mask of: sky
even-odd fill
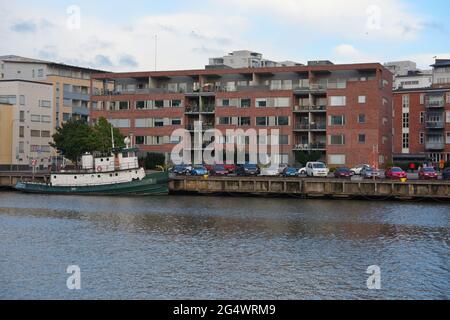
[[[429,68],[435,58],[450,58],[450,2],[443,0],[274,0],[173,0],[169,1],[149,0],[145,1],[59,0],[21,1],[0,0],[0,55],[16,55],[112,71],[136,71],[190,69],[203,69],[210,57],[222,56],[234,50],[250,50],[262,53],[266,59],[278,61],[288,60],[304,63],[310,60],[330,60],[335,63],[380,62],[407,60],[415,61],[421,69]]]

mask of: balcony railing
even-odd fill
[[[444,150],[445,148],[445,143],[443,142],[426,142],[425,146],[427,150]]]
[[[309,124],[300,123],[296,124],[294,129],[297,130],[326,130],[326,123],[317,123]]]
[[[215,105],[206,105],[208,106],[203,106],[203,108],[201,112],[208,113],[214,113],[215,111]]]
[[[200,112],[200,107],[198,106],[189,106],[189,105],[185,107],[185,113],[195,114]]]
[[[443,108],[445,105],[445,101],[443,97],[442,96],[442,100],[441,98],[437,99],[426,99],[425,105],[429,108]]]
[[[426,128],[429,129],[444,129],[445,127],[445,123],[442,121],[427,121],[426,124]]]
[[[326,148],[326,143],[312,143],[310,144],[297,144],[294,146],[294,150],[300,151],[307,150],[325,150]]]
[[[209,123],[207,124],[202,124],[201,129],[203,131],[204,131],[216,128],[215,127],[214,124]],[[188,124],[185,126],[186,130],[191,131],[195,131],[195,128],[194,124]]]
[[[314,106],[306,105],[302,105],[298,106],[294,106],[294,112],[300,112],[304,111],[313,112],[322,111],[326,111],[326,105],[312,105]]]

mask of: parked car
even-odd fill
[[[323,162],[308,162],[306,165],[306,172],[307,176],[312,177],[327,177],[329,172],[329,170]]]
[[[189,172],[190,175],[197,176],[201,176],[206,175],[208,174],[208,170],[203,166],[194,166]]]
[[[263,176],[278,176],[280,175],[278,167],[274,167],[270,166],[272,167],[264,168],[260,169],[260,175]]]
[[[301,167],[303,168],[298,169],[298,175],[300,176],[305,175],[307,174],[306,167]]]
[[[226,176],[229,172],[225,167],[224,165],[214,165],[210,170],[210,174],[216,176]]]
[[[279,164],[278,169],[278,171],[280,175],[283,174],[284,170],[289,167],[287,164]]]
[[[236,166],[236,174],[239,176],[255,176],[259,174],[260,172],[260,171],[259,167],[255,164],[243,164],[245,165],[240,165]]]
[[[418,173],[419,179],[420,180],[436,180],[438,179],[438,175],[435,169],[431,167],[427,167],[420,169]]]
[[[352,173],[349,168],[345,167],[340,167],[342,168],[337,168],[334,173],[334,177],[337,178],[351,178],[353,174]]]
[[[360,174],[362,178],[367,179],[380,178],[380,172],[373,167],[372,167],[368,166],[370,167],[365,167],[362,169]]]
[[[287,167],[283,170],[282,175],[284,177],[295,177],[299,175],[298,170],[297,168],[291,167]]]
[[[350,171],[351,171],[353,175],[361,175],[361,172],[364,168],[371,167],[370,165],[366,164],[360,164],[350,169]]]
[[[175,165],[171,170],[172,173],[176,175],[184,175],[190,172],[191,168],[191,166],[187,165]]]
[[[450,167],[449,167],[447,168],[446,168],[443,170],[442,177],[444,180],[450,180]]]
[[[407,173],[402,169],[398,167],[393,167],[387,170],[386,169],[385,175],[386,179],[398,179],[407,178]]]

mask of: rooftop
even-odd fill
[[[435,68],[438,67],[446,67],[450,66],[450,59],[437,59],[436,58],[435,63],[436,64],[430,65]]]

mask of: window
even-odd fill
[[[288,126],[289,124],[289,117],[287,116],[281,116],[276,118],[276,125],[281,126]]]
[[[20,95],[19,99],[20,103],[20,105],[23,105],[21,106],[25,105],[25,96],[24,95]]]
[[[450,132],[446,132],[446,144],[450,144]]]
[[[265,99],[256,99],[256,107],[259,108],[267,107],[267,100]]]
[[[409,135],[408,133],[404,133],[402,136],[402,148],[405,149],[409,149]]]
[[[449,104],[450,104],[450,93],[447,93],[446,96],[446,103]]]
[[[332,145],[344,145],[345,143],[345,136],[342,134],[338,135],[330,135],[329,138],[329,144]]]
[[[155,101],[154,102],[154,107],[157,109],[164,108],[164,101],[162,100],[157,100]]]
[[[274,106],[279,108],[286,107],[290,107],[291,103],[290,102],[290,98],[284,97],[277,97],[279,98],[275,98],[274,102]]]
[[[423,145],[425,142],[425,134],[424,132],[420,132],[419,135],[419,143]]]
[[[113,126],[117,128],[129,128],[130,126],[130,120],[128,119],[109,119],[109,121],[111,124]]]
[[[178,100],[172,100],[171,103],[171,107],[178,108],[182,106],[182,104],[181,100],[177,99]]]
[[[51,118],[52,117],[43,115],[42,117],[41,115],[41,122],[44,123],[49,123],[51,122]]]
[[[181,125],[182,123],[181,119],[179,118],[175,118],[171,120],[171,124],[174,125]]]
[[[32,138],[33,137],[40,137],[40,131],[38,130],[31,130],[30,134]]]
[[[42,77],[40,78],[44,77],[44,69],[38,69],[38,77]]]
[[[359,114],[358,119],[358,123],[362,123],[361,124],[366,122],[366,119],[365,114]]]
[[[145,101],[136,101],[136,105],[135,108],[139,110],[146,109],[147,105],[147,102]]]
[[[139,145],[143,145],[145,142],[145,137],[143,136],[136,136],[135,141],[136,144]]]
[[[51,102],[47,100],[40,100],[39,103],[40,107],[51,108]]]
[[[22,154],[23,154],[25,149],[24,150],[25,146],[25,145],[23,141],[19,142],[19,153]]]
[[[240,126],[250,126],[250,117],[240,117],[238,122]]]
[[[226,107],[230,106],[230,100],[228,99],[222,99],[222,106]]]
[[[366,96],[359,96],[358,99],[358,103],[361,104],[365,104],[366,102]]]
[[[10,95],[1,95],[0,98],[0,103],[10,104],[15,105],[16,103],[16,96]]]
[[[155,119],[154,126],[155,127],[163,127],[164,125],[164,119]]]
[[[217,124],[222,125],[230,125],[231,123],[231,118],[229,117],[220,117],[219,119],[219,123]]]
[[[344,96],[331,96],[330,99],[330,106],[345,106],[346,104],[346,97]]]
[[[71,116],[69,113],[63,113],[63,121],[66,122],[70,120]]]
[[[358,143],[363,144],[366,142],[366,135],[364,134],[359,134],[358,137]]]
[[[41,121],[41,117],[38,115],[31,115],[31,122],[39,122]]]
[[[410,98],[409,100],[409,95],[403,95],[402,98],[402,107],[405,108],[409,108]]]
[[[19,136],[20,138],[24,138],[24,126],[20,126],[19,129]]]
[[[43,130],[42,132],[41,130],[41,137],[48,138],[50,137],[50,131]]]
[[[73,100],[64,98],[63,101],[63,105],[65,106],[72,107],[72,101]]]
[[[256,126],[267,126],[268,124],[268,118],[266,117],[256,117]]]
[[[280,135],[279,138],[279,145],[288,145],[289,143],[289,136],[287,135]]]
[[[338,165],[345,165],[346,161],[346,156],[341,154],[332,154],[328,156],[328,160],[329,164]]]
[[[20,111],[19,121],[21,122],[25,122],[25,111]]]
[[[240,102],[240,108],[249,108],[251,105],[251,99],[247,98],[245,99],[241,99]]]
[[[330,126],[334,125],[338,126],[342,126],[345,125],[345,116],[343,115],[330,115],[329,118],[329,122]]]
[[[422,125],[425,121],[425,112],[420,112],[420,122]]]
[[[450,111],[447,111],[446,114],[446,123],[450,123]]]
[[[402,127],[405,128],[409,128],[409,113],[403,113],[402,116]]]
[[[119,110],[128,110],[129,108],[129,102],[127,101],[120,101],[119,104]]]
[[[420,94],[420,104],[423,105],[425,101],[425,94]]]

